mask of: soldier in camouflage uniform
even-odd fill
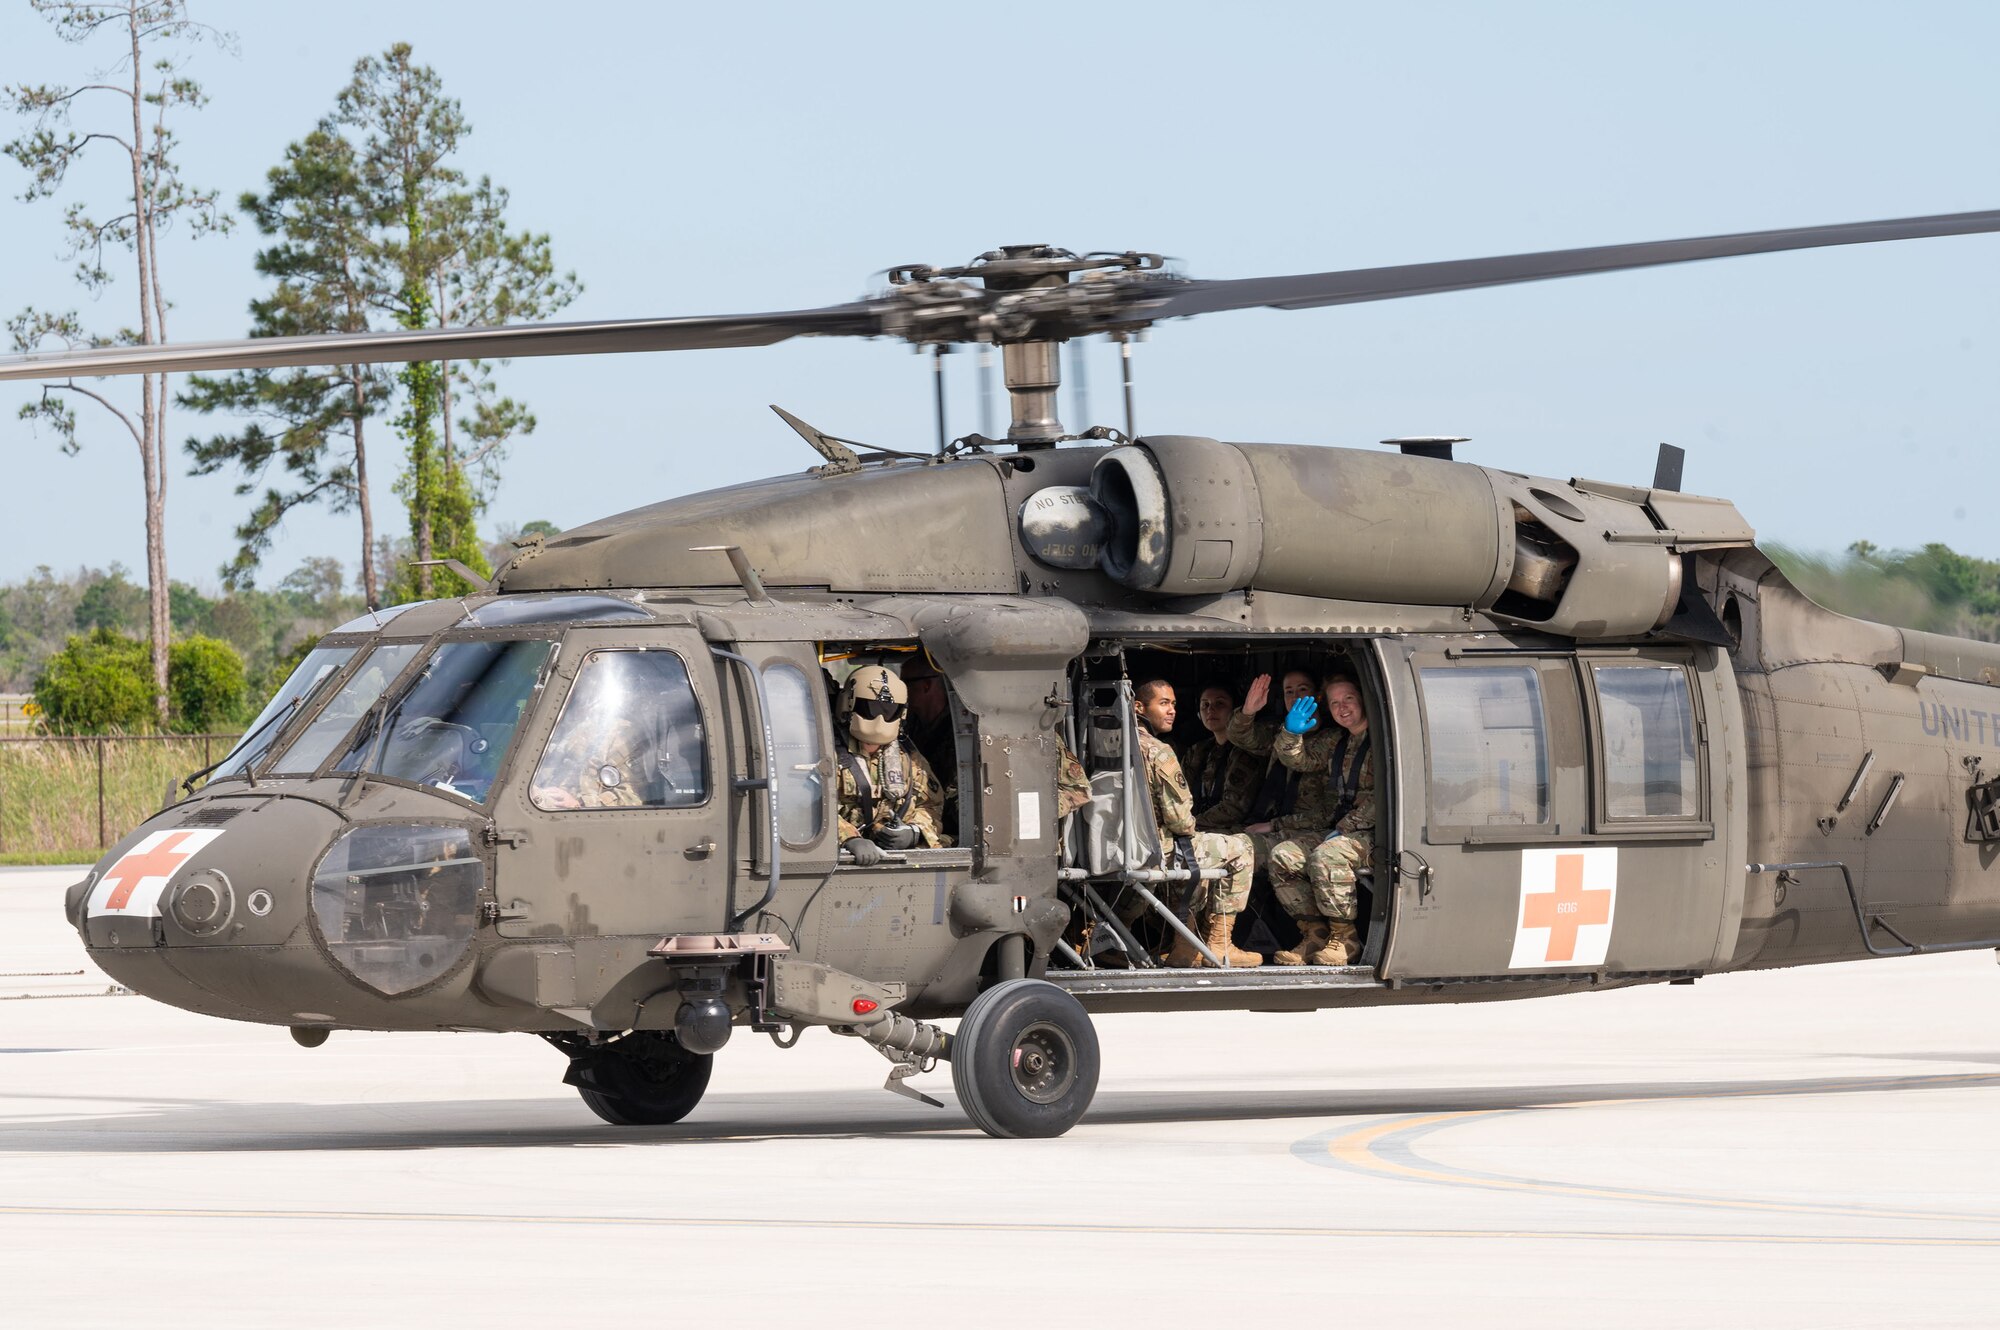
[[[1265,765],[1256,754],[1229,741],[1227,730],[1238,700],[1231,686],[1214,682],[1204,687],[1199,695],[1198,716],[1209,735],[1191,745],[1182,758],[1183,771],[1188,780],[1198,824],[1203,830],[1234,830],[1248,819],[1238,810],[1248,810],[1261,781]],[[1222,809],[1217,819],[1208,817],[1212,809]]]
[[[1284,734],[1281,726],[1259,718],[1270,696],[1271,675],[1261,675],[1249,686],[1243,705],[1230,719],[1228,731],[1232,744],[1269,759],[1258,793],[1260,798],[1247,809],[1248,825],[1237,827],[1250,837],[1257,854],[1257,867],[1269,870],[1282,847],[1291,845],[1301,859],[1317,844],[1333,820],[1328,778],[1325,770],[1299,770],[1283,764],[1276,756],[1275,743]],[[1302,670],[1286,673],[1281,684],[1287,708],[1314,693],[1314,680]]]
[[[1175,715],[1175,691],[1163,680],[1152,680],[1135,692],[1139,749],[1157,824],[1164,839],[1188,841],[1197,867],[1227,869],[1226,880],[1200,883],[1189,909],[1207,947],[1229,967],[1260,966],[1262,955],[1236,949],[1230,939],[1236,916],[1247,902],[1255,869],[1254,849],[1244,836],[1198,831],[1193,811],[1191,793],[1173,749],[1157,735],[1172,729]],[[1207,962],[1185,939],[1178,938],[1165,963],[1181,969]]]
[[[845,740],[838,754],[837,781],[840,848],[862,867],[882,863],[885,851],[948,847],[952,841],[941,832],[943,790],[924,758],[902,740],[902,721],[907,705],[907,690],[898,676],[880,665],[870,665],[854,670],[843,687],[840,706],[846,717]]]
[[[1374,774],[1368,720],[1355,682],[1335,676],[1324,687],[1326,710],[1333,724],[1321,724],[1312,717],[1313,703],[1304,704],[1274,742],[1274,753],[1288,768],[1325,772],[1334,805],[1328,820],[1331,828],[1315,843],[1288,841],[1274,851],[1269,871],[1275,894],[1301,928],[1302,939],[1295,950],[1276,953],[1279,965],[1346,965],[1358,955],[1356,873],[1372,859],[1375,810]],[[1300,734],[1294,725],[1314,726]]]
[[[638,720],[602,708],[586,707],[563,717],[562,732],[554,737],[537,767],[530,785],[531,799],[539,809],[564,810],[645,806],[642,753],[646,750]]]

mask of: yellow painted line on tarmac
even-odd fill
[[[1807,1082],[1795,1087],[1760,1087],[1736,1090],[1676,1092],[1616,1099],[1572,1101],[1529,1106],[1411,1115],[1377,1122],[1325,1141],[1325,1150],[1337,1163],[1360,1172],[1459,1187],[1697,1208],[1874,1219],[2000,1224],[2000,1213],[1932,1211],[1816,1202],[1798,1202],[1608,1186],[1455,1169],[1415,1153],[1413,1140],[1472,1122],[1548,1110],[1573,1111],[1669,1102],[1864,1092],[1914,1087],[1939,1088],[1957,1084],[1991,1084],[2000,1079],[1988,1072],[1926,1077],[1901,1077],[1823,1085]],[[1390,1157],[1382,1152],[1391,1145],[1415,1162]]]
[[[1534,1242],[1688,1243],[1709,1245],[1862,1246],[2000,1248],[2000,1237],[1934,1237],[1891,1235],[1842,1235],[1491,1229],[1319,1227],[957,1221],[825,1220],[763,1217],[589,1216],[244,1208],[182,1208],[81,1206],[0,1205],[0,1216],[190,1220],[472,1224],[600,1228],[751,1229],[967,1233],[1033,1235],[1072,1234],[1200,1238],[1411,1239]]]

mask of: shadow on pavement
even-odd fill
[[[553,1098],[463,1101],[431,1100],[336,1105],[197,1101],[95,1096],[0,1095],[0,1101],[40,1099],[107,1105],[106,1117],[0,1126],[0,1151],[63,1154],[585,1147],[632,1144],[674,1146],[782,1139],[967,1136],[977,1133],[954,1104],[935,1110],[872,1091],[711,1095],[685,1123],[656,1128],[620,1128],[597,1123],[580,1102]],[[1113,1091],[1100,1094],[1080,1127],[1303,1118],[1336,1119],[1446,1112],[1517,1110],[1602,1101],[1663,1101],[2000,1087],[2000,1072],[1904,1076],[1885,1075],[1802,1079],[1357,1090],[1245,1091]]]

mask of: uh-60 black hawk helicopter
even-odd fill
[[[1013,414],[1005,441],[969,435],[926,455],[863,450],[796,423],[826,461],[806,472],[664,501],[525,545],[481,593],[374,612],[325,636],[207,783],[130,832],[66,898],[95,963],[138,992],[200,1013],[287,1026],[309,1047],[336,1029],[533,1031],[569,1057],[568,1081],[611,1123],[668,1124],[694,1108],[735,1025],[788,1041],[815,1024],[868,1041],[891,1059],[890,1087],[943,1059],[971,1119],[993,1135],[1057,1135],[1084,1114],[1099,1072],[1089,1011],[1273,1010],[1530,997],[1808,963],[1997,945],[2000,924],[2000,647],[1861,622],[1820,609],[1785,580],[1730,502],[1682,493],[1673,449],[1649,485],[1538,478],[1453,460],[1447,439],[1401,440],[1397,452],[1065,431],[1055,415],[1060,342],[1189,315],[1260,306],[1297,309],[1795,248],[2000,230],[2000,211],[1300,276],[1205,282],[1170,275],[1155,256],[1009,247],[956,269],[900,268],[878,298],[788,313],[131,347],[0,361],[0,378],[756,346],[808,335],[999,345]],[[1132,684],[1335,661],[1358,677],[1373,735],[1380,803],[1374,855],[1361,877],[1361,955],[1345,967],[1165,968],[1146,949],[1193,872],[1163,850],[1136,752]],[[842,729],[830,701],[839,671],[922,655],[946,680],[957,807],[953,848],[914,848],[864,868],[840,851],[835,792]],[[623,757],[583,773],[623,802],[582,808],[542,783],[580,725],[613,726]],[[1064,744],[1088,767],[1090,802],[1059,822],[1055,795]],[[1117,970],[1075,945],[1082,922],[1132,943]]]

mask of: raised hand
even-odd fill
[[[1266,703],[1269,699],[1272,676],[1267,673],[1256,677],[1250,685],[1246,693],[1242,708],[1245,715],[1254,716]]]
[[[1284,724],[1287,731],[1295,735],[1302,735],[1308,733],[1317,727],[1316,713],[1318,705],[1317,699],[1311,696],[1306,696],[1298,699],[1289,710]]]

